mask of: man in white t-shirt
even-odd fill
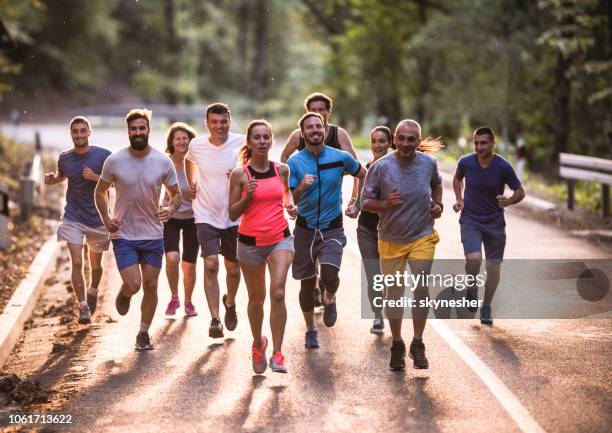
[[[201,246],[205,267],[204,289],[212,319],[209,330],[209,337],[216,338],[223,338],[223,327],[220,321],[219,308],[220,292],[218,278],[219,261],[218,254],[224,255],[226,275],[227,294],[222,297],[226,311],[224,322],[228,330],[235,330],[237,322],[235,299],[240,280],[240,269],[236,257],[239,220],[230,221],[228,211],[229,201],[228,188],[229,174],[237,166],[239,151],[245,140],[245,135],[230,132],[231,116],[228,106],[220,103],[213,103],[206,108],[206,126],[210,135],[198,136],[191,141],[186,158],[186,171],[192,197],[198,240]]]

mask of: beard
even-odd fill
[[[84,147],[88,145],[88,140],[81,141],[77,141],[73,140],[73,142],[74,146],[80,148],[80,147]]]
[[[325,138],[323,134],[319,135],[312,135],[306,138],[305,137],[305,142],[310,145],[313,146],[318,146],[323,144],[324,142],[324,138]]]
[[[144,150],[147,147],[148,143],[148,135],[138,135],[134,136],[130,136],[129,138],[131,147],[135,150],[140,151]]]

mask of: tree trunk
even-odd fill
[[[265,96],[268,85],[267,54],[267,44],[269,25],[268,15],[269,13],[269,0],[257,0],[255,7],[255,26],[254,49],[254,54],[251,73],[251,96],[256,99],[261,99]]]
[[[558,53],[555,69],[555,114],[553,127],[554,133],[554,150],[553,161],[557,164],[559,153],[567,150],[570,132],[571,128],[570,123],[570,116],[569,107],[571,92],[571,84],[567,74],[571,64],[571,58],[565,57],[562,53]]]
[[[176,31],[176,21],[175,23],[176,13],[174,0],[165,0],[163,5],[164,9],[164,16],[166,32],[165,38],[167,51],[173,53],[179,53],[181,44]],[[166,65],[166,71],[168,83],[173,83],[180,77],[180,62],[173,60]],[[177,105],[179,101],[179,96],[174,88],[170,85],[165,85],[163,92],[164,98],[169,105]]]
[[[431,78],[432,60],[430,55],[425,51],[421,50],[416,56],[417,64],[417,68],[419,76],[418,81],[418,92],[415,105],[416,120],[423,124],[426,120],[426,107],[424,103],[425,96],[428,95],[431,90]],[[419,16],[419,20],[421,27],[427,24],[427,0],[417,0]]]
[[[248,76],[246,72],[248,69],[248,59],[247,55],[248,43],[247,37],[249,29],[249,4],[248,0],[242,0],[238,8],[237,15],[238,32],[237,47],[238,56],[241,67],[241,71],[245,71],[241,75],[241,82],[237,83],[241,91],[245,93],[249,92],[248,85]]]

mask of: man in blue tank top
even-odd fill
[[[348,174],[360,179],[365,177],[365,170],[357,160],[347,152],[324,145],[324,127],[322,117],[317,113],[306,113],[299,121],[301,133],[306,143],[306,147],[286,161],[290,168],[289,186],[299,211],[294,232],[295,254],[292,266],[293,277],[301,281],[300,302],[307,328],[305,340],[305,348],[319,348],[317,329],[314,320],[314,298],[313,293],[317,276],[317,264],[321,269],[321,278],[325,288],[323,297],[325,326],[334,326],[337,317],[335,295],[339,285],[338,273],[346,240],[342,224],[341,190],[343,175]]]
[[[500,278],[500,268],[504,253],[506,238],[505,227],[504,208],[519,202],[525,197],[525,191],[512,166],[502,157],[494,153],[495,145],[495,135],[490,127],[479,127],[473,134],[475,152],[460,158],[453,181],[456,202],[452,209],[460,213],[461,240],[463,244],[466,261],[466,272],[474,276],[479,273],[482,261],[481,245],[484,245],[487,273],[484,297],[480,313],[481,323],[489,325],[493,323],[491,312],[491,303]],[[470,300],[478,300],[478,287],[474,285],[467,289],[466,297]],[[506,184],[514,191],[510,197],[503,196]],[[477,308],[468,308],[475,313]],[[465,192],[463,190],[465,178]]]

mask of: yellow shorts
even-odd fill
[[[435,246],[440,240],[437,232],[434,230],[432,233],[422,237],[411,243],[395,243],[378,239],[378,248],[381,261],[384,260],[395,260],[399,259],[410,260],[433,260],[435,252]]]

